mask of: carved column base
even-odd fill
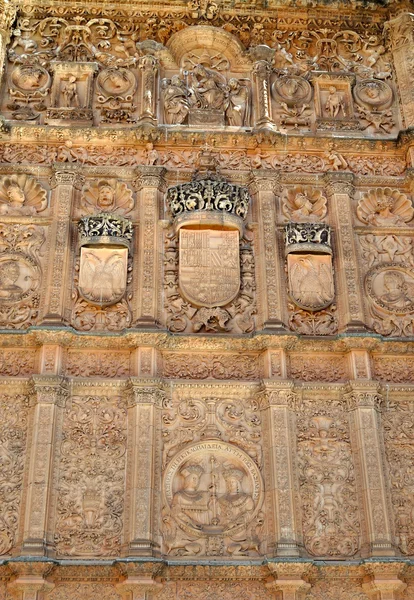
[[[265,321],[263,329],[264,332],[281,332],[285,333],[288,331],[286,327],[282,321],[275,319],[272,319]]]
[[[49,556],[54,553],[54,547],[49,545],[42,539],[28,538],[23,541],[21,548],[21,556]]]
[[[127,551],[126,556],[131,557],[157,557],[161,556],[158,545],[150,540],[146,539],[136,539],[131,541],[128,547]]]
[[[46,314],[41,322],[41,325],[46,326],[51,326],[56,327],[61,326],[65,327],[69,325],[68,324],[66,320],[60,315],[56,314]]]
[[[150,329],[159,329],[159,327],[158,322],[154,319],[150,317],[148,317],[142,316],[135,321],[134,326],[137,327],[142,327]]]
[[[253,128],[253,133],[259,132],[265,130],[275,132],[279,131],[278,130],[277,126],[271,119],[267,118],[263,118],[256,122],[254,129]]]
[[[365,332],[369,331],[369,330],[363,322],[358,320],[350,320],[346,325],[341,331],[341,332],[350,333],[358,333]]]

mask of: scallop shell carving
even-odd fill
[[[310,186],[297,186],[293,188],[284,190],[282,196],[282,211],[284,215],[289,221],[300,222],[313,222],[322,220],[327,215],[327,200],[321,191]]]
[[[414,211],[411,200],[404,194],[398,190],[389,188],[376,188],[370,190],[366,193],[364,193],[358,204],[357,211],[358,218],[364,223],[377,226],[388,226],[403,225],[411,220],[414,215]]]
[[[37,180],[25,174],[14,174],[16,175],[7,176],[0,178],[0,214],[20,214],[33,215],[46,209],[47,205],[47,192],[40,184]]]
[[[97,211],[112,212],[123,215],[129,213],[134,207],[134,200],[131,191],[125,183],[112,179],[101,179],[86,183],[82,190],[81,205],[82,210],[90,214],[96,213]]]

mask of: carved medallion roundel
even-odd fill
[[[288,105],[300,104],[310,100],[312,93],[312,89],[309,83],[304,78],[297,76],[286,76],[277,79],[273,84],[272,89],[274,95]]]
[[[50,75],[43,67],[37,66],[28,65],[24,66],[19,66],[14,69],[11,75],[11,80],[15,88],[26,94],[45,90],[50,84]]]
[[[263,481],[258,467],[246,453],[235,446],[221,441],[207,441],[195,444],[181,451],[167,466],[164,474],[163,489],[165,497],[165,504],[169,507],[172,517],[180,528],[187,534],[195,537],[233,535],[244,531],[260,510],[263,500]]]
[[[407,265],[401,264],[397,265],[393,263],[382,263],[372,268],[368,273],[366,279],[366,287],[368,295],[377,306],[389,313],[400,314],[406,314],[414,311],[414,272]]]

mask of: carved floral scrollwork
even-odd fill
[[[320,406],[311,401],[304,401],[297,423],[298,433],[298,453],[300,492],[302,507],[304,542],[307,551],[313,556],[353,556],[359,549],[360,527],[355,475],[346,413],[340,404],[333,402]]]
[[[414,476],[412,464],[412,458],[414,451],[414,406],[412,401],[390,402],[387,410],[383,412],[383,417],[386,453],[390,469],[391,490],[394,510],[396,515],[396,522],[399,548],[405,554],[410,555],[414,554]]]
[[[61,472],[58,488],[57,520],[55,537],[57,550],[60,555],[101,556],[118,555],[120,550],[123,512],[126,442],[126,408],[124,402],[117,398],[90,397],[73,397],[65,412],[63,440],[61,446]]]
[[[16,329],[27,327],[37,318],[40,298],[39,292],[41,281],[40,251],[45,241],[43,228],[32,225],[13,225],[1,224],[0,229],[0,324],[4,327]]]
[[[0,555],[8,554],[15,542],[19,517],[25,460],[26,441],[27,435],[28,399],[25,395],[11,396],[2,393],[0,400],[0,461],[1,465],[0,474]]]

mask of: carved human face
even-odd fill
[[[227,478],[226,483],[228,493],[233,494],[237,494],[239,493],[241,488],[240,483],[240,481],[235,477],[231,476]]]
[[[9,202],[12,207],[21,207],[24,203],[25,199],[25,195],[22,189],[17,185],[10,185],[7,190],[7,194]]]
[[[2,269],[0,275],[0,287],[6,288],[10,286],[14,285],[19,277],[20,271],[19,266],[14,262],[8,262],[3,264]]]
[[[198,474],[196,473],[191,473],[185,478],[184,483],[184,488],[189,491],[196,491],[198,488],[200,482],[200,478]]]
[[[380,93],[380,91],[378,87],[376,86],[367,86],[365,90],[368,97],[372,99],[376,99],[379,97]]]
[[[114,199],[114,192],[111,186],[107,185],[102,185],[99,190],[99,194],[97,202],[100,208],[109,208],[113,205]]]

